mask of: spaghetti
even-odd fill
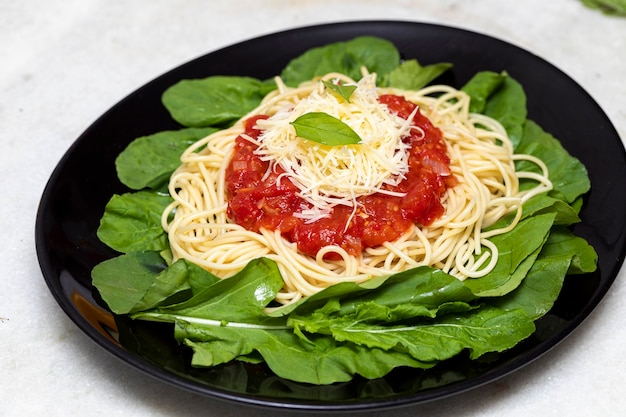
[[[175,201],[163,212],[162,223],[168,235],[174,259],[185,258],[222,278],[235,274],[253,258],[266,257],[276,261],[285,284],[276,300],[285,304],[315,293],[333,284],[347,281],[362,282],[372,277],[390,274],[423,265],[435,267],[461,279],[481,277],[493,269],[498,259],[497,247],[488,239],[513,229],[520,219],[522,204],[531,197],[552,188],[545,163],[533,156],[513,154],[513,146],[504,129],[498,122],[486,116],[469,113],[469,96],[449,86],[437,85],[414,91],[375,87],[375,74],[366,74],[358,83],[340,74],[330,74],[290,89],[277,79],[278,88],[267,96],[259,106],[231,127],[215,133],[193,144],[181,156],[182,164],[170,179],[169,192]],[[456,179],[453,186],[447,187],[441,199],[443,214],[426,225],[414,223],[395,240],[364,248],[357,255],[337,245],[324,246],[315,254],[306,254],[282,234],[280,228],[251,231],[229,219],[226,173],[237,137],[243,137],[255,144],[259,158],[269,163],[268,175],[280,165],[279,181],[289,181],[298,188],[298,195],[307,203],[297,216],[307,222],[320,222],[338,207],[348,207],[357,214],[358,197],[380,193],[394,194],[393,189],[406,175],[408,152],[403,139],[414,126],[406,119],[395,116],[378,99],[382,95],[401,96],[415,105],[442,133],[449,158],[450,171]],[[331,113],[361,135],[362,143],[357,145],[326,147],[295,137],[291,123],[298,115],[319,110]],[[323,81],[356,86],[351,100],[339,97],[323,85]],[[245,121],[263,114],[255,125],[263,132],[258,138],[246,137]],[[515,161],[524,159],[538,165],[540,173],[515,171]],[[530,178],[538,183],[533,189],[520,191],[520,178]],[[512,219],[506,226],[496,229],[487,229],[508,214]]]

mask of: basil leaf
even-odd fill
[[[341,98],[343,98],[346,102],[350,103],[350,98],[353,93],[357,87],[356,85],[346,85],[336,84],[332,82],[328,81],[323,81],[323,84],[329,89]]]
[[[302,138],[326,145],[332,146],[356,144],[362,141],[358,134],[342,121],[324,112],[310,112],[302,115],[291,123],[295,128],[297,135]]]

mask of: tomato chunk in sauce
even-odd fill
[[[398,239],[415,224],[427,226],[443,214],[444,210],[441,200],[447,188],[454,186],[457,182],[450,170],[450,163],[442,133],[418,110],[413,117],[414,129],[403,140],[409,144],[409,171],[397,186],[387,186],[388,190],[404,193],[404,197],[396,197],[378,193],[357,198],[358,207],[354,216],[352,207],[336,206],[328,217],[309,223],[293,214],[309,208],[309,204],[298,195],[298,188],[287,179],[277,180],[281,172],[280,167],[275,167],[266,178],[269,162],[261,160],[255,153],[257,146],[241,136],[236,139],[233,154],[226,170],[226,189],[228,201],[228,218],[250,231],[258,232],[262,228],[269,230],[279,230],[282,236],[298,245],[300,251],[313,256],[322,248],[329,245],[340,246],[351,255],[358,256],[365,249]],[[417,106],[398,95],[381,95],[378,100],[401,118],[408,119]],[[268,116],[256,116],[246,121],[245,134],[256,139],[262,132],[255,127],[257,119]]]

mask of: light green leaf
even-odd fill
[[[329,146],[337,146],[344,145],[357,144],[362,141],[358,134],[342,121],[324,112],[312,112],[306,113],[299,117],[291,123],[294,127],[298,136],[305,139]]]
[[[335,93],[338,97],[343,98],[346,102],[350,103],[350,98],[353,93],[357,87],[356,85],[348,85],[336,84],[332,82],[328,81],[323,81],[323,84],[330,90]]]

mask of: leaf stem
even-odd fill
[[[132,319],[143,319],[153,321],[174,323],[178,320],[193,324],[204,326],[225,327],[266,330],[284,330],[293,329],[289,326],[285,325],[270,325],[236,322],[232,322],[209,319],[166,313],[145,312],[132,315]]]

